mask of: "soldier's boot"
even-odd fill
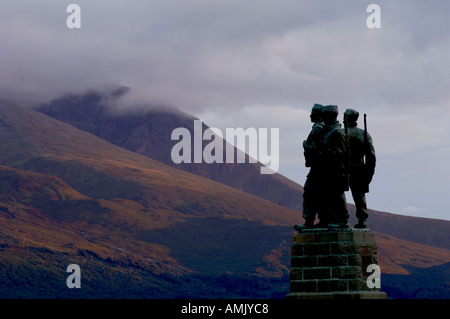
[[[354,228],[361,229],[366,228],[367,226],[366,220],[361,220],[361,218],[355,226],[354,224]]]
[[[328,228],[333,229],[344,229],[349,228],[349,224],[346,222],[339,222],[337,223],[332,223],[328,225]]]
[[[337,229],[342,229],[349,228],[349,224],[347,219],[345,218],[338,218],[337,220],[333,221],[333,222],[328,224],[328,228]]]
[[[318,223],[313,227],[318,228],[328,228],[329,223],[325,221],[319,221],[319,223]]]
[[[314,227],[314,222],[313,220],[309,220],[307,219],[303,225],[295,225],[294,228],[295,230],[300,231],[304,229],[309,229]]]

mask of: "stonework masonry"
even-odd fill
[[[294,236],[291,248],[291,266],[290,293],[284,298],[289,299],[336,299],[340,298],[351,299],[386,299],[387,295],[378,288],[368,288],[367,279],[372,273],[367,271],[367,267],[372,264],[378,265],[377,258],[377,248],[373,233],[368,229],[349,229],[340,230],[318,229],[309,229],[303,230]]]

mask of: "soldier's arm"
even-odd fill
[[[340,132],[336,132],[330,136],[330,140],[327,144],[327,149],[328,155],[337,156],[341,156],[345,153],[346,141],[346,137],[344,133]]]
[[[371,136],[367,133],[367,142],[365,155],[365,159],[366,169],[367,169],[369,174],[372,175],[374,174],[376,163],[376,155]]]

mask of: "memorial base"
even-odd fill
[[[308,293],[309,292],[301,293],[291,293],[285,296],[285,299],[297,299],[301,300],[312,299],[322,299],[327,300],[334,299],[332,300],[345,299],[386,299],[387,297],[386,293],[378,291],[371,292],[369,291],[355,291],[351,292],[340,292]]]
[[[387,295],[378,288],[370,288],[367,280],[373,273],[367,271],[367,267],[372,264],[377,265],[377,249],[373,233],[368,229],[349,229],[340,230],[320,229],[309,229],[303,230],[294,236],[291,251],[291,268],[290,293],[285,296],[286,299],[386,299]]]

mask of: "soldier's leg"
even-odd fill
[[[332,228],[348,228],[348,223],[349,213],[348,206],[346,200],[345,193],[341,191],[337,190],[331,190],[328,194],[325,205],[326,205],[326,209],[323,211],[326,215],[328,226]]]
[[[345,194],[344,192],[341,192],[336,194],[336,222],[339,228],[340,227],[347,228],[348,226],[349,212]]]
[[[352,189],[352,196],[355,203],[356,209],[356,216],[358,220],[358,224],[354,227],[361,228],[365,228],[366,226],[366,221],[368,217],[366,200],[365,193],[361,191],[358,189]]]
[[[320,228],[322,227],[326,228],[329,222],[329,217],[328,219],[330,209],[327,205],[327,200],[322,190],[318,189],[315,194],[315,199],[317,216],[319,220],[319,223],[315,226]]]
[[[314,190],[312,194],[314,205],[314,209],[316,213],[319,220],[319,223],[315,225],[315,227],[322,228],[327,228],[328,224],[332,222],[332,220],[334,201],[332,197],[333,192],[331,188],[323,181],[323,176],[317,175],[313,180]]]
[[[303,227],[313,227],[315,218],[316,211],[314,201],[315,203],[314,192],[314,183],[311,179],[310,177],[307,177],[304,187],[303,200],[303,209],[302,216],[305,220],[305,225],[304,223]],[[299,227],[297,224],[295,227]]]

